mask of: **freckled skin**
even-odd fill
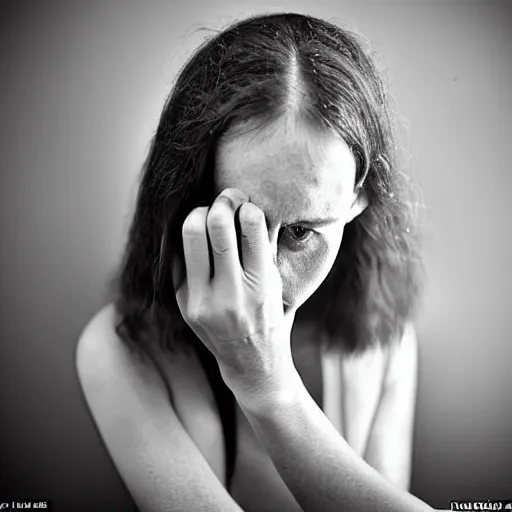
[[[298,307],[306,301],[320,285],[332,267],[340,246],[345,225],[364,208],[361,199],[354,194],[356,162],[349,148],[342,138],[334,134],[320,133],[293,116],[285,116],[269,127],[248,133],[228,135],[219,145],[216,157],[215,168],[216,193],[231,187],[239,189],[248,195],[251,201],[263,211],[267,220],[269,237],[283,284],[283,301],[290,306]],[[303,243],[297,242],[292,233],[296,233],[289,225],[298,226],[313,230]],[[309,219],[336,218],[336,222],[326,226],[318,227],[304,225]]]

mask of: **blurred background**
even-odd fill
[[[236,18],[267,11],[291,10],[332,19],[363,35],[379,54],[401,123],[399,133],[406,168],[422,187],[424,204],[426,288],[417,326],[420,345],[420,370],[412,486],[412,492],[436,508],[449,508],[449,500],[512,498],[512,300],[511,160],[512,132],[512,1],[455,1],[281,0],[278,5],[257,0],[120,1],[4,1],[0,1],[0,316],[0,496],[51,498],[57,510],[126,510],[132,502],[95,429],[79,388],[74,363],[75,345],[82,328],[105,302],[105,281],[120,256],[133,207],[139,172],[164,101],[179,68],[207,33],[195,30],[202,26],[222,27]]]

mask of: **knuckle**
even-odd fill
[[[252,324],[248,315],[243,308],[239,307],[235,304],[228,304],[223,309],[223,316],[225,319],[227,325],[236,326],[238,330],[245,331],[247,326]]]
[[[182,232],[183,236],[189,237],[193,237],[199,235],[203,232],[204,232],[204,227],[197,224],[187,219],[183,225],[183,227]]]
[[[198,235],[204,233],[206,228],[205,223],[205,215],[204,208],[196,208],[191,211],[184,221],[182,228],[182,234],[185,236],[193,236]]]
[[[230,247],[228,245],[212,244],[212,251],[215,255],[219,256],[223,256],[224,255],[230,251]]]
[[[214,202],[214,206],[220,206],[226,207],[232,211],[234,212],[236,210],[237,206],[235,198],[233,198],[232,194],[229,193],[225,191],[223,191],[216,199]],[[229,190],[231,189],[226,189]]]
[[[244,203],[240,209],[240,222],[247,225],[254,226],[259,226],[265,223],[265,216],[262,210],[252,203]]]
[[[225,188],[218,197],[218,199],[226,199],[236,208],[241,203],[248,201],[249,197],[245,193],[238,189],[234,188]]]
[[[199,325],[204,324],[207,320],[207,311],[205,307],[201,304],[197,304],[192,306],[188,308],[187,313],[187,317],[190,323],[194,325]]]
[[[192,309],[193,310],[187,310],[187,319],[188,323],[194,325],[198,325],[200,322],[199,316],[197,311]]]
[[[209,230],[225,230],[229,228],[230,224],[230,220],[229,215],[224,208],[213,205],[210,211],[207,218],[207,225]]]

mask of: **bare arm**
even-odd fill
[[[182,425],[170,402],[164,382],[153,365],[136,362],[116,334],[111,325],[111,307],[100,312],[87,326],[79,341],[76,354],[77,372],[88,404],[96,424],[117,469],[141,512],[223,511],[238,512],[243,511],[230,496]]]
[[[283,308],[280,276],[274,263],[263,212],[243,199],[238,190],[226,189],[216,200],[211,208],[195,208],[186,219],[183,228],[186,277],[176,288],[176,297],[183,317],[201,340],[216,357],[223,379],[230,388],[286,484],[305,512],[352,512],[364,510],[378,510],[382,512],[426,512],[434,509],[386,479],[357,455],[339,434],[306,390],[294,365],[290,345],[290,334],[295,310]],[[239,218],[242,235],[241,240],[242,271],[233,216],[241,202]],[[207,229],[209,234],[215,273],[211,275]],[[175,284],[180,282],[175,274]]]
[[[417,383],[417,342],[416,335],[413,325],[409,324],[406,329],[399,345],[392,350],[385,378],[382,396],[378,405],[368,441],[364,458],[367,462],[389,480],[403,489],[408,490],[410,484],[414,419]]]
[[[327,512],[372,510],[400,512],[429,511],[433,509],[387,480],[359,457],[339,434],[315,403],[303,385],[298,374],[289,376],[293,384],[278,396],[268,396],[265,401],[259,401],[257,407],[248,403],[241,406],[260,440],[267,450],[281,476],[305,512],[321,510]]]

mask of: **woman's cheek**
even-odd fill
[[[337,248],[333,247],[325,240],[320,240],[311,247],[304,250],[298,251],[283,250],[278,253],[277,262],[281,277],[283,292],[283,302],[291,306],[296,307],[301,305],[313,294],[323,281],[329,272],[336,257]]]

